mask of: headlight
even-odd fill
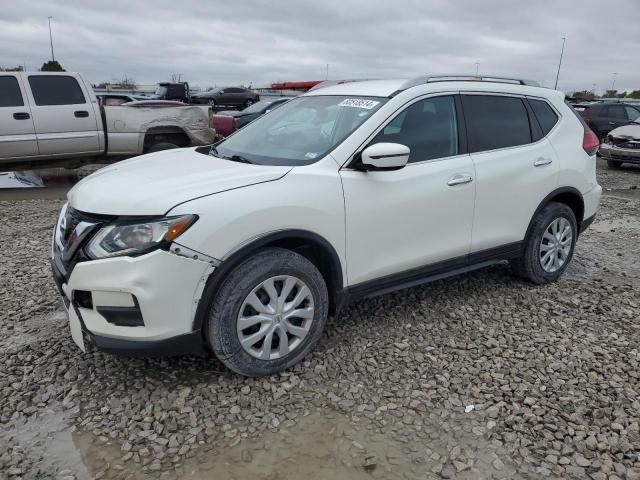
[[[90,242],[86,249],[86,253],[93,259],[109,257],[144,253],[172,241],[189,228],[197,218],[194,214],[186,216],[156,219],[147,222],[129,223],[123,223],[106,226],[99,230]]]

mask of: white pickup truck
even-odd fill
[[[158,102],[150,101],[134,102],[116,106],[100,106],[90,83],[77,73],[61,72],[0,72],[0,165],[4,164],[68,158],[89,159],[103,157],[125,157],[168,148],[214,143],[215,131],[211,126],[211,113],[208,107],[183,105],[176,102]]]

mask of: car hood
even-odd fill
[[[160,215],[167,212],[176,205],[192,199],[255,184],[276,180],[283,177],[293,167],[285,166],[268,166],[240,163],[211,156],[197,152],[195,148],[167,150],[144,155],[103,168],[82,180],[68,193],[69,203],[74,209],[89,213],[111,215]]]
[[[612,131],[608,134],[615,138],[626,139],[631,139],[640,140],[640,124],[629,124],[617,128]]]

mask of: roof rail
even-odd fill
[[[489,82],[514,84],[540,87],[538,82],[531,80],[519,79],[507,77],[486,75],[445,74],[440,75],[430,75],[417,77],[409,80],[404,83],[399,90],[404,90],[416,86],[428,83],[451,81],[466,81]]]

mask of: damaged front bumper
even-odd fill
[[[640,140],[620,139],[616,139],[608,138],[606,143],[601,144],[598,152],[601,157],[606,160],[628,163],[640,164]]]

